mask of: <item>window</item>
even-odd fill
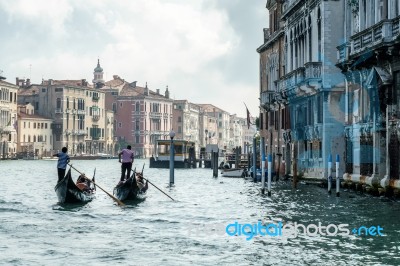
[[[182,117],[180,115],[178,118],[178,122],[182,122]]]
[[[57,109],[61,109],[62,107],[61,102],[61,98],[57,98],[56,101],[56,107]]]
[[[120,128],[122,128],[122,123],[120,121],[118,124],[119,129]]]
[[[140,136],[137,136],[135,137],[136,143],[140,143]]]

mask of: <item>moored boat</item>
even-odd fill
[[[222,172],[222,176],[225,177],[243,177],[244,175],[244,169],[240,168],[234,168],[232,169],[223,169]]]
[[[123,181],[120,181],[115,188],[114,187],[113,193],[115,197],[122,201],[124,200],[128,200],[143,199],[146,197],[146,193],[148,188],[148,181],[144,184],[137,181],[136,175],[142,175],[138,173],[134,173],[127,179]]]
[[[73,181],[71,173],[71,169],[69,169],[67,173],[63,179],[55,186],[55,190],[58,198],[59,203],[84,203],[92,200],[95,196],[95,190],[89,186],[87,189],[82,189],[84,188],[82,183],[77,184]]]

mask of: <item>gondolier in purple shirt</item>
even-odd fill
[[[132,150],[131,149],[131,145],[128,145],[127,148],[122,150],[119,154],[119,161],[121,164],[121,176],[120,180],[123,181],[125,178],[125,171],[126,173],[126,177],[129,178],[132,167],[132,166],[134,159],[134,155]],[[122,156],[122,160],[121,158]]]

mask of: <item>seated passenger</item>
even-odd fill
[[[85,178],[84,174],[81,174],[78,178],[76,184],[77,187],[81,190],[86,192],[90,192],[91,191],[90,186],[90,185],[89,181]]]

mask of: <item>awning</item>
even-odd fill
[[[386,70],[384,68],[378,67],[374,67],[375,70],[378,74],[383,84],[383,85],[387,85],[392,84],[392,77],[390,73]]]

